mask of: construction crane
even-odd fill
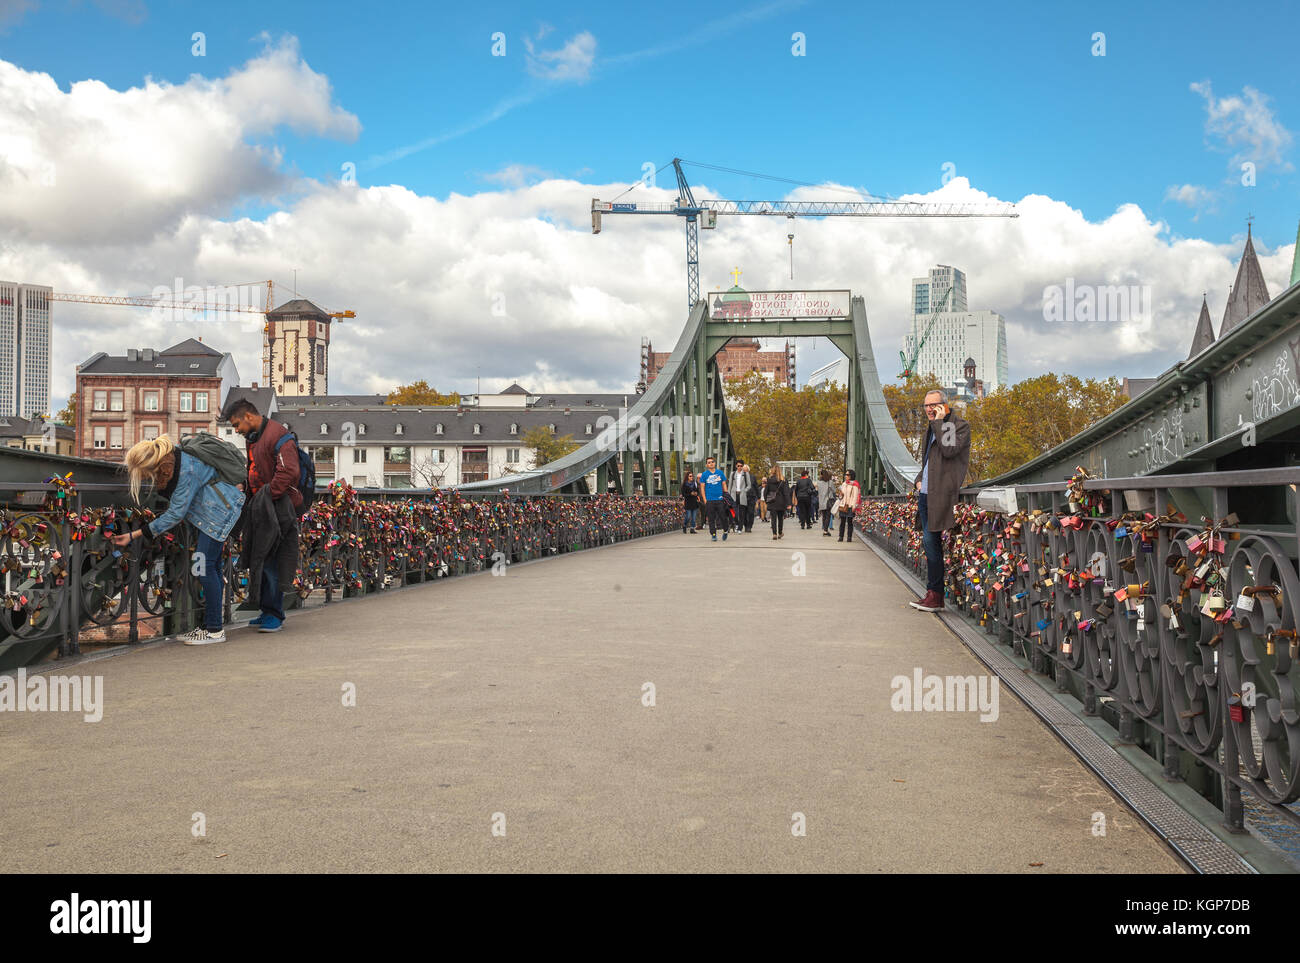
[[[628,202],[592,200],[592,234],[600,234],[603,214],[669,214],[685,218],[687,234],[687,266],[688,312],[699,298],[698,229],[716,229],[718,214],[800,217],[855,216],[882,217],[1018,217],[1013,204],[933,203],[902,201],[763,201],[707,199],[697,202],[683,172],[682,164],[739,174],[752,174],[674,158],[672,162],[677,177],[678,197],[671,202]]]
[[[189,310],[268,314],[274,309],[274,281],[266,280],[212,286],[205,290],[212,291],[223,288],[231,288],[266,285],[265,307],[241,304],[238,299],[233,304],[223,300],[215,301],[203,301],[178,295],[174,297],[114,296],[52,293],[49,299],[56,301],[155,308],[176,308]],[[263,336],[263,362],[264,382],[270,384],[270,340]],[[355,318],[355,312],[351,310],[324,313],[333,319]],[[267,324],[263,322],[263,334],[267,334]]]
[[[906,379],[915,374],[915,367],[921,350],[928,339],[938,318],[948,303],[953,289],[950,285],[944,292],[941,299],[936,300],[934,310],[924,332],[914,347],[910,360],[903,351],[899,351],[903,369],[898,378]]]

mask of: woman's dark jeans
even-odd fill
[[[825,532],[830,532],[832,525],[831,518],[832,512],[828,509],[823,509],[821,512],[822,524],[822,530]]]
[[[203,588],[205,613],[204,626],[208,631],[215,632],[220,631],[224,624],[223,598],[224,582],[224,571],[223,552],[225,543],[200,532],[198,538],[196,549],[196,560],[202,559],[202,566],[198,577]]]
[[[683,530],[697,527],[697,520],[698,508],[684,508]]]
[[[842,539],[846,538],[851,540],[853,536],[854,510],[851,509],[846,512],[840,513],[839,537]]]
[[[779,511],[769,510],[769,516],[773,535],[783,534],[783,526],[785,511]]]

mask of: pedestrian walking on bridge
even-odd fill
[[[731,519],[722,496],[728,491],[725,474],[717,468],[717,461],[712,455],[706,459],[706,467],[699,477],[699,486],[703,496],[704,506],[712,541],[717,541],[717,531],[721,527],[723,541],[727,540]]]
[[[817,485],[817,500],[820,510],[822,533],[825,537],[831,537],[831,508],[835,495],[830,472],[822,468]]]
[[[790,492],[788,484],[778,468],[773,466],[765,482],[763,490],[763,498],[767,506],[767,512],[770,519],[773,540],[783,538],[783,525],[786,512],[790,502]]]
[[[860,499],[860,489],[855,473],[852,469],[847,469],[844,475],[844,482],[839,486],[837,501],[837,512],[840,520],[838,541],[844,541],[847,533],[847,539],[852,542],[854,518]]]
[[[697,533],[697,518],[700,504],[699,489],[693,471],[687,470],[682,485],[681,491],[683,499],[684,516],[683,521],[683,533],[687,533],[687,527],[689,524],[689,533]]]

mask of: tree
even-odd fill
[[[903,385],[886,384],[882,386],[884,396],[898,432],[910,453],[919,460],[922,454],[920,447],[921,432],[928,420],[922,408],[924,398],[927,393],[942,387],[934,374],[930,373],[923,377],[913,375],[905,380]]]
[[[459,393],[442,394],[428,385],[427,381],[421,380],[407,385],[397,386],[389,394],[385,402],[390,405],[419,406],[446,406],[457,405],[461,402]]]
[[[417,456],[413,455],[411,462],[411,473],[416,483],[416,487],[423,488],[437,489],[443,486],[448,464],[435,462],[431,455]]]
[[[548,428],[540,425],[526,431],[521,440],[521,446],[533,451],[533,467],[536,468],[562,457],[577,449],[581,443],[574,440],[572,433],[561,436],[553,435]]]
[[[779,461],[818,461],[832,472],[838,472],[844,463],[844,435],[847,418],[847,389],[835,383],[796,390],[768,379],[762,373],[751,372],[742,379],[726,383],[725,390],[728,400],[728,417],[735,453],[758,473],[765,473]]]
[[[1117,378],[1081,380],[1078,376],[1048,373],[996,391],[968,405],[966,419],[971,423],[972,439],[969,478],[974,481],[995,477],[1055,447],[1127,402]]]
[[[70,396],[66,406],[59,412],[55,418],[56,423],[72,427],[77,426],[77,395],[75,394]]]

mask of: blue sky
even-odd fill
[[[682,225],[671,218],[610,218],[601,237],[591,237],[587,206],[675,156],[819,185],[804,196],[844,197],[842,187],[893,196],[936,193],[954,175],[974,191],[1021,204],[1020,221],[987,229],[957,222],[798,222],[796,286],[847,287],[867,295],[878,357],[894,357],[907,328],[908,279],[941,262],[968,270],[972,305],[1007,317],[1012,381],[1053,369],[1064,351],[1079,375],[1151,376],[1185,355],[1204,290],[1217,327],[1250,216],[1272,293],[1287,282],[1300,205],[1295,131],[1300,128],[1300,77],[1294,69],[1294,10],[1267,2],[1236,13],[1214,4],[985,4],[871,5],[827,2],[604,4],[153,3],[148,0],[0,0],[0,189],[15,169],[30,182],[58,167],[57,185],[44,192],[0,191],[0,276],[31,278],[60,290],[143,294],[182,275],[188,285],[301,273],[303,291],[329,307],[357,309],[357,322],[339,329],[333,391],[373,390],[422,377],[450,389],[522,378],[539,390],[624,390],[635,378],[640,335],[668,348],[680,330],[684,280]],[[1066,280],[1149,284],[1156,321],[1093,335],[1043,329],[1043,288]],[[751,288],[785,282],[785,226],[736,217],[702,243],[703,287],[724,286],[735,263]],[[60,308],[54,393],[67,393],[76,361],[146,336],[163,345],[190,333],[107,308]],[[698,197],[783,198],[793,185],[689,167]],[[254,380],[261,354],[254,333],[213,331],[235,353],[244,381]],[[800,344],[801,373],[831,359],[829,348]],[[339,193],[346,164],[360,190]],[[1255,164],[1254,186],[1242,184],[1245,163]]]
[[[980,189],[1010,200],[1036,192],[1067,200],[1095,220],[1129,200],[1167,221],[1174,233],[1228,239],[1254,214],[1256,235],[1272,245],[1293,240],[1300,207],[1300,177],[1273,164],[1245,189],[1227,151],[1214,149],[1206,133],[1206,100],[1188,85],[1207,80],[1218,98],[1252,87],[1268,97],[1278,121],[1291,130],[1300,125],[1300,75],[1294,68],[1294,7],[1264,3],[1236,13],[1212,2],[1168,5],[941,4],[771,3],[741,7],[716,3],[658,3],[638,13],[610,3],[509,4],[120,3],[107,6],[45,0],[0,37],[2,56],[22,67],[49,72],[60,84],[93,77],[121,90],[150,77],[180,83],[193,72],[221,76],[256,54],[261,33],[297,35],[305,62],[329,77],[337,104],[359,117],[363,132],[354,144],[289,134],[279,137],[289,163],[311,178],[337,177],[343,162],[356,163],[361,184],[399,183],[423,194],[474,193],[489,184],[483,177],[512,163],[594,182],[633,181],[647,160],[661,165],[674,155],[804,181],[840,183],[892,196],[934,188],[948,163]],[[585,31],[596,37],[595,60],[586,82],[548,82],[529,75],[524,38],[543,46]],[[504,102],[532,92],[538,97],[479,128],[396,160],[375,165],[376,157],[471,126]],[[1168,189],[1185,183],[1220,192],[1214,210],[1200,212],[1164,197]],[[731,196],[770,196],[779,185],[709,173],[706,180]],[[506,56],[491,57],[492,33],[506,34]],[[206,57],[190,55],[195,30],[206,35]],[[790,55],[794,32],[806,34],[806,57]],[[1091,55],[1096,31],[1105,32],[1105,57]]]

